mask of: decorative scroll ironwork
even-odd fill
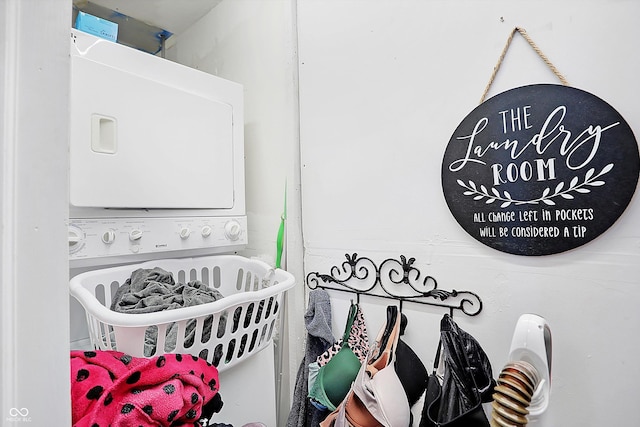
[[[320,288],[354,293],[358,296],[365,295],[399,300],[401,305],[405,301],[434,306],[448,308],[453,315],[453,310],[459,310],[470,316],[474,316],[482,311],[482,301],[478,295],[469,291],[447,290],[439,289],[435,278],[428,275],[423,276],[419,269],[414,266],[415,258],[410,258],[400,255],[400,259],[387,258],[378,265],[369,258],[347,253],[346,260],[339,266],[333,266],[330,270],[330,274],[321,274],[317,272],[311,272],[306,277],[306,284],[311,289]]]

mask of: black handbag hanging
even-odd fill
[[[440,341],[434,365],[434,371],[429,377],[421,419],[419,427],[489,427],[490,425],[482,407],[482,403],[490,402],[495,384],[493,377],[491,365],[485,352],[475,338],[460,328],[449,315],[445,314],[440,325]],[[441,384],[436,374],[437,367],[443,370],[443,379]]]

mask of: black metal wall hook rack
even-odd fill
[[[481,312],[483,304],[479,296],[471,291],[447,290],[439,289],[437,281],[433,276],[426,275],[422,279],[422,274],[418,268],[414,267],[415,258],[408,258],[401,254],[399,259],[387,258],[378,265],[369,258],[347,253],[346,260],[339,266],[333,266],[328,274],[313,272],[307,274],[305,281],[307,286],[311,289],[319,288],[354,293],[359,300],[360,295],[364,295],[395,300],[399,301],[401,310],[404,301],[439,307],[448,308],[451,316],[456,309],[469,316],[475,316]]]

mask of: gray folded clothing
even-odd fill
[[[158,267],[151,269],[136,269],[128,280],[119,288],[114,296],[110,307],[113,311],[131,314],[149,313],[197,305],[215,301],[223,297],[221,293],[197,280],[191,281],[185,284],[175,282],[171,273]],[[157,328],[148,328],[145,335],[145,356],[150,356],[155,353],[157,340]],[[166,332],[165,349],[175,349],[177,340],[177,324],[173,323]],[[189,347],[193,344],[197,320],[192,319],[187,322],[184,343],[185,347]],[[214,316],[208,316],[204,322],[202,335],[205,341],[209,339]],[[220,318],[219,330],[223,331],[226,324],[226,318]]]

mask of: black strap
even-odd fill
[[[387,308],[387,319],[384,332],[379,346],[381,352],[386,347],[391,334],[396,323],[398,312],[398,307],[394,305],[389,305]]]

